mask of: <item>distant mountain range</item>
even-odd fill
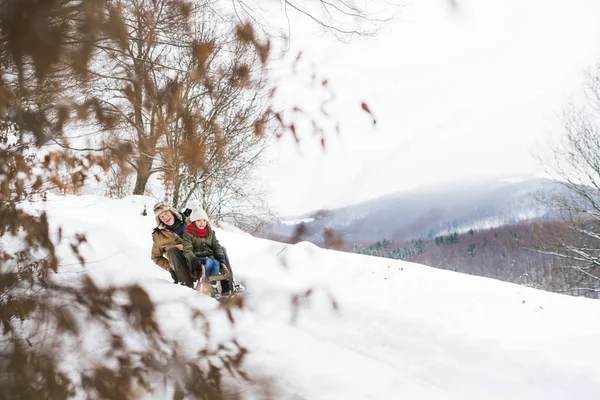
[[[461,233],[473,229],[483,229],[537,219],[551,217],[549,210],[536,201],[536,197],[543,196],[547,197],[564,192],[564,188],[556,182],[542,179],[531,179],[522,181],[498,180],[467,183],[419,189],[389,195],[346,207],[330,210],[324,210],[272,223],[265,236],[278,239],[285,239],[300,235],[302,239],[319,243],[323,241],[323,230],[328,229],[333,230],[336,236],[347,242],[367,242],[385,239],[392,240],[408,240],[420,238],[429,238],[455,232]]]

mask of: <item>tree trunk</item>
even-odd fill
[[[148,141],[143,128],[142,104],[143,96],[141,81],[143,80],[144,71],[142,67],[143,65],[143,27],[140,14],[136,14],[137,22],[137,57],[133,61],[136,80],[134,82],[134,97],[132,103],[134,111],[135,128],[137,132],[140,156],[138,163],[136,182],[133,193],[135,195],[143,195],[150,175],[150,171],[152,164],[152,158],[148,154]]]
[[[140,157],[139,164],[137,172],[136,181],[134,188],[133,195],[144,195],[146,186],[150,176],[150,172],[152,165],[153,157],[143,154]]]
[[[180,200],[181,182],[178,173],[174,178],[175,181],[173,185],[173,194],[172,203],[175,208],[180,209],[183,205],[184,204],[179,204]]]

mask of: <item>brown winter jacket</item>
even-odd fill
[[[199,237],[194,233],[187,231],[184,233],[183,240],[183,254],[187,261],[189,266],[191,266],[191,260],[195,257],[208,257],[223,261],[225,258],[223,250],[217,238],[215,233],[209,225],[207,225],[207,232],[205,237]]]
[[[182,239],[174,233],[168,229],[164,223],[156,216],[157,226],[152,233],[153,244],[151,252],[151,257],[154,262],[163,269],[168,270],[171,266],[165,255],[167,249],[172,246],[182,244]],[[175,218],[181,221],[184,221],[184,217],[175,209],[171,208],[170,210],[173,214]]]

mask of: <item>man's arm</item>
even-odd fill
[[[151,259],[160,267],[166,270],[170,270],[170,265],[169,261],[165,258],[163,253],[153,237],[153,244],[151,252]]]
[[[187,232],[183,235],[182,251],[185,258],[189,265],[191,265],[191,261],[195,256],[193,244],[193,235]]]

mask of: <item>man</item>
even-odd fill
[[[185,286],[193,287],[193,280],[188,269],[185,258],[182,251],[182,238],[187,225],[185,219],[188,210],[182,214],[165,203],[159,202],[154,206],[154,210],[157,226],[152,232],[153,244],[151,253],[151,257],[154,262],[163,269],[168,270],[176,283],[180,280]]]

